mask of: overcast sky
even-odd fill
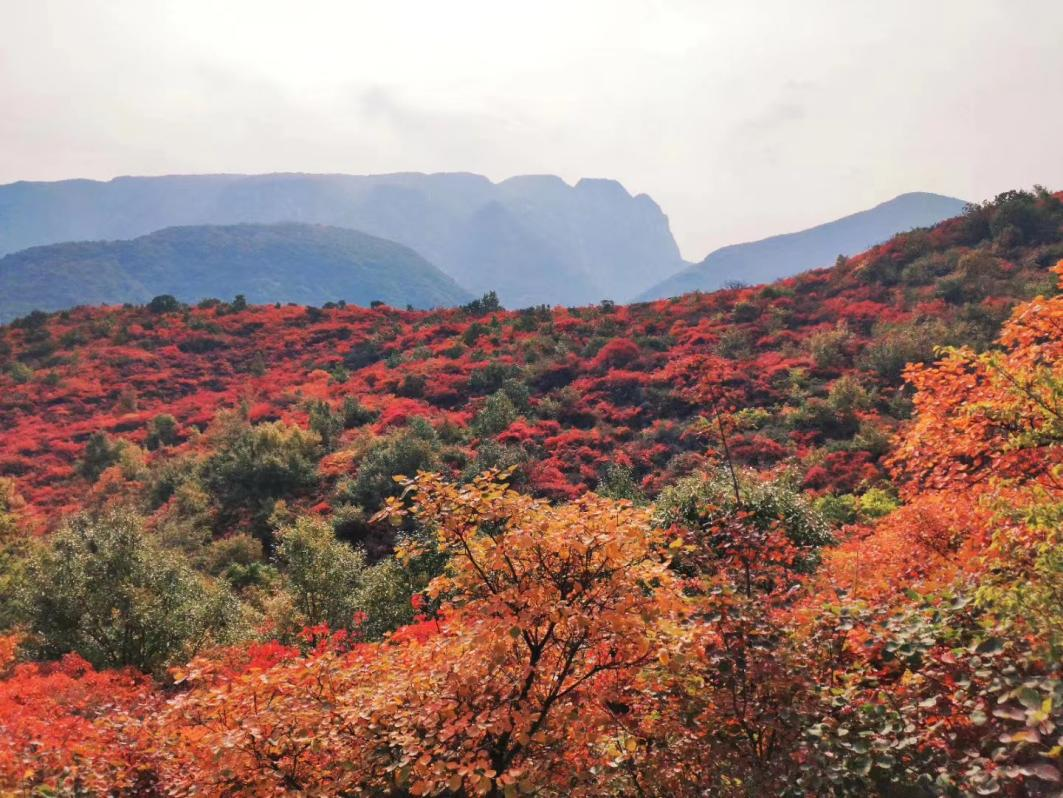
[[[632,193],[647,192],[662,206],[685,257],[698,260],[716,246],[810,226],[916,189],[975,199],[1036,183],[1063,189],[1063,0],[892,0],[683,2],[462,0],[293,2],[258,0],[0,0],[0,182],[140,174],[291,171],[369,173],[400,171],[472,171],[497,180],[516,174],[555,173],[571,182],[583,176],[618,178]]]

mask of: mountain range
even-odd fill
[[[241,293],[254,301],[317,302],[340,299],[357,302],[366,297],[400,305],[431,306],[494,290],[506,307],[658,299],[696,290],[710,291],[734,282],[763,283],[832,263],[840,255],[853,255],[906,230],[934,224],[963,210],[963,200],[927,193],[906,193],[873,208],[806,230],[717,249],[697,265],[684,262],[660,207],[646,194],[632,195],[614,180],[582,179],[571,186],[555,175],[518,176],[496,183],[482,176],[464,173],[403,173],[367,176],[289,174],[126,177],[105,181],[21,182],[0,186],[0,255],[44,245],[65,244],[59,250],[22,252],[0,261],[0,284],[5,290],[1,320],[29,308],[57,309],[71,304],[140,301],[160,284],[180,299]],[[397,269],[389,285],[382,272],[348,271],[329,277],[327,272],[352,258],[368,269],[367,252],[387,250],[379,264]],[[268,274],[258,274],[247,260],[249,236],[261,246],[269,240]],[[337,243],[335,228],[360,231],[366,238]],[[172,226],[186,228],[178,242],[173,231],[160,238],[141,238]],[[284,235],[295,254],[287,275],[283,263]],[[269,230],[233,232],[232,225],[280,225]],[[338,247],[346,253],[336,261],[323,254]],[[239,264],[225,262],[229,251],[238,252]],[[457,284],[444,284],[432,265]],[[229,227],[230,233],[211,232],[207,226]],[[209,267],[187,260],[195,252]],[[423,259],[414,269],[411,250]],[[301,225],[329,225],[330,232]]]
[[[311,305],[340,300],[367,306],[375,299],[394,306],[426,308],[456,305],[471,298],[457,283],[408,247],[352,230],[318,225],[284,223],[272,225],[196,226],[167,228],[132,240],[64,243],[31,248],[0,258],[0,323],[35,310],[57,310],[85,304],[145,303],[157,295],[167,294],[189,303],[212,297],[229,299],[240,293],[252,304],[270,304],[280,301]]]
[[[704,259],[663,280],[641,294],[639,299],[648,300],[676,296],[693,291],[714,291],[732,283],[753,284],[765,283],[791,276],[807,270],[832,264],[839,255],[852,256],[886,240],[898,233],[932,225],[961,213],[967,203],[962,200],[933,193],[915,192],[900,195],[875,207],[798,232],[774,236],[757,241],[727,246],[713,251]]]
[[[629,299],[661,277],[685,266],[661,209],[644,193],[633,197],[615,180],[584,179],[571,186],[555,176],[521,176],[495,183],[482,176],[462,173],[432,174],[402,173],[370,176],[296,174],[123,177],[108,181],[22,182],[0,186],[0,255],[32,246],[69,241],[134,238],[166,227],[211,224],[302,222],[350,228],[410,247],[475,294],[493,290],[510,307],[560,303],[573,304]]]

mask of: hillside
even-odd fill
[[[506,307],[524,307],[540,304],[584,304],[607,299],[626,301],[648,287],[651,282],[684,266],[662,210],[646,194],[633,197],[616,181],[583,179],[571,186],[554,176],[522,176],[496,183],[476,174],[400,174],[367,176],[294,174],[124,177],[105,182],[74,180],[49,183],[23,182],[0,186],[0,255],[39,245],[73,241],[134,238],[170,226],[289,222],[324,224],[354,229],[409,246],[476,295],[495,289]]]
[[[170,295],[190,304],[204,299],[242,295],[251,303],[292,302],[311,306],[340,300],[363,306],[375,300],[396,306],[425,308],[454,305],[470,299],[461,287],[409,248],[355,231],[332,227],[288,223],[269,225],[201,226],[169,228],[128,241],[77,242],[35,247],[0,258],[0,323],[36,310],[51,311],[82,305],[144,304],[157,295]]]
[[[225,304],[95,308],[27,315],[0,330],[0,791],[22,794],[165,796],[291,795],[672,797],[1053,795],[1060,781],[1058,731],[1063,725],[1063,563],[1059,555],[1063,497],[1063,194],[1010,192],[929,229],[905,233],[834,266],[774,283],[633,305],[503,311],[481,300],[442,310]]]
[[[448,432],[436,441],[454,473],[502,463],[518,463],[524,485],[549,497],[570,497],[601,484],[611,466],[630,470],[638,487],[651,494],[705,461],[706,435],[701,422],[714,396],[736,418],[732,450],[742,463],[761,466],[786,463],[809,489],[851,491],[886,478],[880,464],[889,435],[910,411],[900,376],[905,363],[932,359],[935,344],[989,344],[1014,303],[1052,287],[1047,268],[1063,255],[1058,224],[1023,217],[1024,194],[923,231],[902,235],[845,263],[767,286],[736,289],[635,305],[487,313],[457,309],[413,313],[390,309],[214,306],[159,314],[147,308],[81,309],[49,316],[35,314],[1,330],[0,353],[9,364],[0,378],[0,476],[15,476],[30,502],[48,514],[86,499],[75,465],[90,435],[99,432],[142,445],[159,413],[175,417],[180,440],[192,444],[220,411],[245,405],[250,422],[273,420],[305,425],[314,402],[323,401],[337,414],[348,396],[369,408],[372,419],[341,432],[334,445],[358,452],[398,434],[417,416]],[[346,472],[358,473],[357,456],[319,483],[315,495],[326,498]],[[999,220],[1013,217],[1029,231]]]
[[[855,255],[900,233],[917,228],[930,226],[961,213],[966,203],[962,200],[929,193],[906,193],[873,208],[795,233],[774,236],[758,241],[727,246],[714,251],[704,259],[663,280],[641,294],[638,299],[647,300],[676,296],[693,291],[715,291],[732,283],[753,284],[769,282],[832,264],[839,255],[848,256]]]

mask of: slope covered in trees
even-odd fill
[[[0,782],[6,790],[124,795],[986,795],[1043,796],[1059,788],[1063,571],[1058,536],[1063,524],[1063,262],[1063,209],[1057,196],[1013,192],[931,230],[904,235],[838,266],[772,285],[626,307],[503,313],[488,299],[433,313],[347,308],[134,308],[31,316],[4,330],[0,531],[6,637],[0,637]]]
[[[751,242],[727,246],[714,251],[702,260],[663,280],[641,294],[638,299],[647,300],[671,297],[694,291],[718,290],[734,283],[751,284],[769,282],[832,263],[838,255],[851,256],[887,240],[898,233],[932,225],[961,213],[966,203],[960,199],[922,192],[915,192],[901,195],[870,209],[804,230]]]
[[[368,306],[372,301],[423,308],[455,305],[470,299],[464,289],[409,248],[355,231],[330,226],[291,224],[171,227],[133,240],[66,243],[28,249],[0,258],[0,322],[36,311],[62,310],[79,305],[146,303],[155,296],[168,295],[192,303],[211,297],[242,295],[251,303],[291,302],[314,305],[337,300]]]

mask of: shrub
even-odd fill
[[[825,369],[840,368],[848,364],[853,336],[844,323],[840,323],[834,329],[818,332],[809,337],[808,342],[809,353],[818,367]]]
[[[271,511],[274,501],[307,491],[316,484],[319,438],[315,433],[279,422],[244,427],[236,427],[224,430],[215,452],[207,461],[204,468],[204,483],[219,503],[223,517],[230,517],[242,511],[254,514],[257,531],[263,531],[262,523]]]
[[[345,419],[341,414],[334,411],[327,401],[317,400],[311,403],[309,409],[309,429],[317,435],[326,450],[331,451],[335,446],[345,426]]]
[[[30,647],[36,656],[57,657],[74,651],[98,667],[132,666],[145,671],[156,671],[172,662],[185,660],[212,640],[224,640],[232,633],[238,604],[224,588],[195,573],[179,553],[162,548],[144,529],[141,519],[128,513],[116,513],[97,519],[79,516],[58,532],[29,560],[17,599],[31,637]]]
[[[181,303],[172,295],[165,294],[154,297],[147,305],[148,310],[153,313],[160,314],[174,312],[181,309]]]
[[[364,425],[373,421],[378,417],[378,413],[369,409],[363,405],[357,397],[351,396],[347,396],[344,400],[341,412],[343,426],[348,429]]]
[[[516,420],[519,414],[511,399],[504,391],[500,390],[488,397],[484,405],[473,419],[471,426],[474,433],[480,437],[492,437],[502,432]]]
[[[120,462],[122,452],[128,445],[127,441],[113,439],[104,432],[98,431],[90,436],[77,467],[78,473],[90,482],[95,482],[103,471]]]
[[[439,464],[439,444],[438,437],[430,425],[421,419],[415,419],[407,428],[375,443],[360,463],[351,488],[350,500],[371,514],[379,509],[387,497],[398,495],[399,489],[393,478],[398,475],[413,476],[420,470],[435,470]]]
[[[708,475],[692,475],[681,480],[661,493],[656,504],[655,521],[661,528],[677,524],[693,529],[707,530],[724,518],[741,513],[745,522],[762,531],[767,531],[774,525],[780,525],[793,545],[812,551],[832,541],[825,519],[812,505],[807,497],[797,489],[783,482],[761,480],[755,472],[744,472],[739,476],[740,499],[736,500],[730,475],[722,470]],[[815,561],[810,557],[805,560],[806,567]]]
[[[331,525],[319,518],[301,517],[290,526],[284,527],[277,532],[277,557],[283,568],[287,581],[287,588],[292,595],[296,606],[308,625],[326,624],[333,630],[356,628],[361,620],[355,616],[358,606],[358,593],[366,566],[365,555],[336,538]]]
[[[471,315],[478,316],[486,315],[503,309],[495,291],[489,291],[480,297],[469,302],[460,308]]]
[[[180,441],[176,420],[171,414],[161,414],[154,417],[149,424],[148,433],[145,444],[149,450],[155,450],[162,447],[174,445]]]

